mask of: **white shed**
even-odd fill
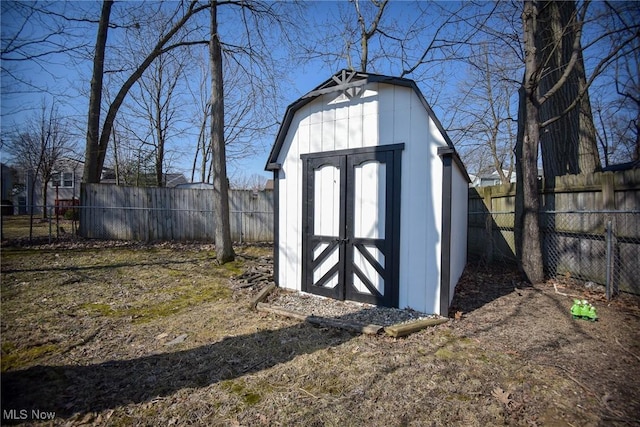
[[[275,220],[274,276],[279,287],[331,297],[446,315],[457,283],[466,265],[468,175],[446,133],[413,80],[344,70],[288,106],[265,169],[274,172]]]

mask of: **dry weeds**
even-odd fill
[[[269,248],[239,247],[239,261],[223,267],[215,264],[212,247],[205,245],[154,245],[74,242],[64,244],[2,249],[2,396],[3,424],[12,416],[29,415],[15,423],[33,424],[33,410],[55,412],[54,425],[176,425],[263,426],[540,425],[635,425],[640,411],[640,309],[637,298],[624,296],[609,304],[598,294],[571,283],[556,284],[563,293],[579,295],[595,302],[600,319],[596,324],[570,318],[571,297],[559,294],[551,283],[525,287],[515,272],[470,265],[457,293],[452,312],[460,319],[399,339],[382,336],[363,336],[249,310],[247,305],[259,288],[231,288],[229,278],[248,268],[256,257],[269,256]]]

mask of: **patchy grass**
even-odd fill
[[[10,369],[15,369],[29,364],[45,356],[56,352],[59,348],[54,344],[37,345],[32,347],[18,348],[12,342],[4,342],[2,345],[2,349],[1,368],[3,372]]]
[[[43,219],[41,214],[33,216],[32,237],[35,239],[47,238],[50,236],[55,237],[66,234],[71,233],[77,224],[73,225],[72,221],[65,220],[61,215],[56,221],[56,217],[52,218],[50,222],[48,218]],[[28,238],[29,234],[29,225],[31,220],[29,215],[17,215],[13,216],[2,216],[2,239],[12,240]]]
[[[221,388],[226,391],[234,395],[238,396],[243,404],[247,406],[251,406],[255,405],[261,401],[262,397],[260,394],[249,388],[245,382],[241,380],[228,380],[221,383]]]
[[[90,315],[108,317],[127,317],[136,323],[143,323],[159,318],[175,315],[186,309],[208,302],[213,302],[228,298],[232,295],[230,289],[218,279],[213,279],[205,283],[195,283],[191,281],[176,281],[177,285],[158,289],[158,294],[152,299],[140,298],[135,301],[122,304],[114,303],[110,304],[98,302],[86,303],[79,306],[79,310],[86,310]],[[168,276],[176,275],[175,271]]]
[[[26,366],[56,352],[55,347],[34,345],[52,334],[59,339],[65,337],[78,338],[82,336],[84,323],[94,326],[104,323],[123,321],[134,323],[147,323],[157,319],[176,315],[197,306],[229,299],[232,293],[225,281],[241,269],[242,260],[219,267],[211,250],[183,251],[160,246],[147,248],[134,247],[92,248],[84,250],[52,246],[44,248],[2,248],[2,322],[3,344],[6,337],[11,337],[12,352],[3,346],[2,371]]]
[[[460,319],[399,339],[383,336],[363,336],[248,310],[248,303],[260,289],[234,288],[229,278],[243,271],[255,258],[270,256],[271,248],[242,247],[236,262],[219,267],[211,245],[164,244],[150,245],[109,242],[68,242],[64,244],[2,248],[2,408],[55,411],[54,425],[188,425],[236,426],[243,425],[377,426],[468,425],[632,425],[640,412],[640,364],[640,310],[636,299],[622,298],[609,304],[577,288],[562,287],[564,293],[575,293],[597,303],[600,319],[597,323],[574,321],[570,315],[571,298],[556,293],[552,285],[521,286],[514,272],[469,268],[453,301]]]

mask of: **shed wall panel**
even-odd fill
[[[398,124],[393,128],[399,131],[393,137],[396,142],[406,142],[402,166],[401,233],[400,270],[400,307],[411,307],[421,311],[437,313],[439,309],[437,297],[439,287],[440,267],[439,246],[440,245],[442,164],[437,154],[437,146],[431,137],[429,117],[413,90],[402,87],[394,87],[394,102],[403,106],[396,105],[392,110],[392,122]]]
[[[427,224],[431,227],[432,209],[428,192],[428,172],[432,167],[427,163],[428,153],[428,141],[424,139],[426,123],[419,110],[411,111],[403,108],[393,112],[393,123],[407,120],[403,127],[408,128],[405,141],[407,144],[403,153],[402,178],[401,220],[400,281],[400,294],[399,303],[400,307],[414,306],[421,309],[427,299],[427,289],[422,285],[427,274],[427,265],[432,264],[433,259],[425,259],[430,244],[428,235]],[[396,90],[393,101],[411,106],[411,90]],[[404,100],[401,95],[405,96]]]
[[[299,233],[301,236],[302,231],[298,221],[300,214],[298,203],[300,199],[302,179],[298,153],[300,144],[309,147],[309,123],[308,119],[303,122],[303,116],[294,118],[291,129],[285,140],[283,152],[288,154],[281,160],[283,169],[279,172],[279,204],[279,231],[280,235],[279,262],[279,285],[289,289],[300,290],[300,262],[299,254],[300,250],[297,243]]]
[[[374,114],[367,114],[363,115],[362,126],[362,138],[367,145],[371,145],[375,146],[379,145],[379,137],[380,133],[378,130],[378,116],[377,112]],[[369,103],[377,106],[377,103],[372,103]]]

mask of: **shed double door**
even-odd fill
[[[303,165],[303,252],[304,256],[302,286],[303,291],[341,300],[345,299],[392,307],[398,307],[398,258],[400,215],[400,173],[402,144],[362,149],[337,151],[302,155]]]

